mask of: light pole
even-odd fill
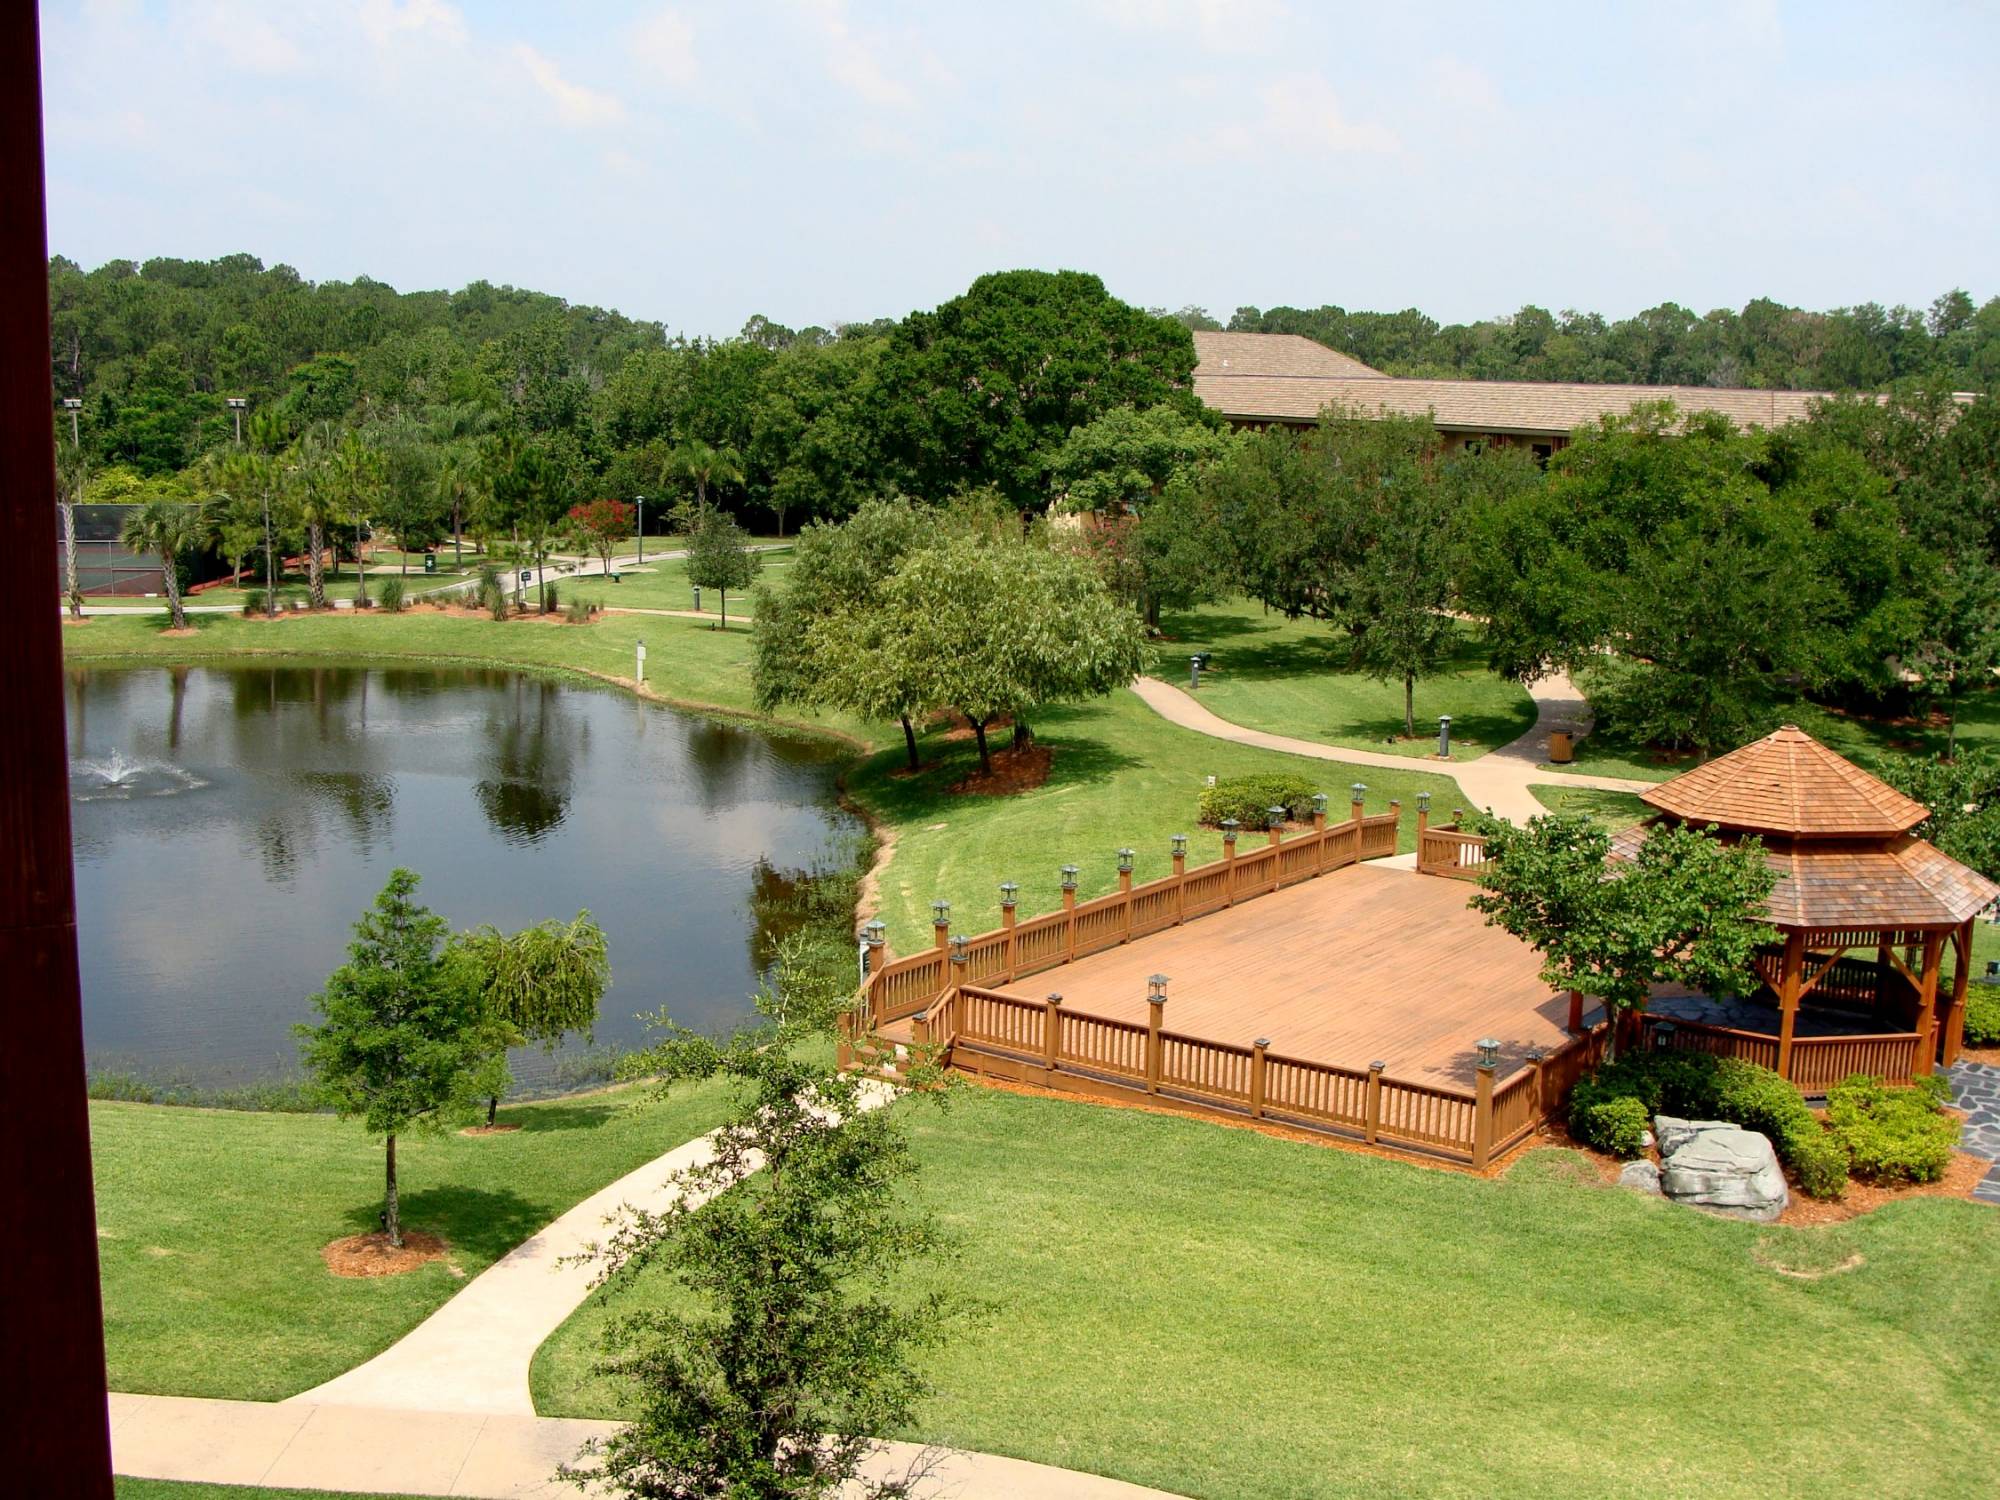
[[[241,446],[243,414],[247,407],[248,403],[246,398],[227,398],[226,405],[231,410],[234,421],[234,439],[237,445]]]
[[[646,499],[642,494],[635,497],[637,509],[637,558],[635,566],[643,565],[643,540],[644,536],[643,519],[643,507]]]
[[[71,397],[63,400],[63,405],[70,415],[72,423],[72,440],[73,448],[80,443],[79,430],[79,413],[83,404],[80,398]]]

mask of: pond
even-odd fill
[[[614,978],[595,1038],[600,1047],[642,1043],[640,1015],[666,1008],[681,1023],[718,1033],[751,1016],[750,997],[770,950],[753,902],[815,866],[850,859],[859,824],[834,804],[839,749],[823,742],[782,738],[645,704],[615,690],[498,670],[259,664],[209,667],[70,668],[66,680],[85,1042],[92,1067],[216,1088],[296,1075],[293,1023],[311,1018],[308,998],[344,958],[351,925],[399,864],[423,876],[419,897],[458,929],[489,923],[508,930],[587,907],[607,934]],[[515,1055],[516,1079],[543,1091],[584,1074],[574,1045],[554,1063],[537,1050]]]

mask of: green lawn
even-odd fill
[[[619,570],[622,579],[615,584],[601,577],[591,577],[570,585],[581,595],[613,607],[680,610],[693,609],[692,587],[687,578],[684,558],[655,557],[650,552],[642,570],[633,570],[629,552]],[[760,553],[763,561],[758,583],[781,581],[789,564],[790,549]],[[728,605],[732,624],[740,617],[752,618],[755,584],[749,589],[729,592]],[[703,613],[718,614],[715,590],[703,590]]]
[[[932,1357],[933,1395],[913,1436],[1082,1469],[1199,1497],[1536,1495],[1545,1499],[1799,1494],[1973,1497],[1992,1493],[1991,1448],[2000,1399],[2000,1213],[1969,1202],[1913,1199],[1847,1225],[1792,1231],[1721,1220],[1583,1180],[1568,1152],[1536,1152],[1498,1183],[1166,1117],[967,1089],[946,1112],[910,1109],[925,1197],[962,1241],[963,1255],[934,1274],[990,1309]],[[541,1349],[532,1374],[538,1409],[549,1414],[616,1415],[618,1400],[588,1372],[607,1307],[589,1302]],[[644,1281],[615,1295],[612,1307],[672,1293]],[[1855,1267],[1809,1280],[1777,1274],[1772,1265],[1820,1274],[1852,1257]]]
[[[1587,815],[1614,833],[1632,825],[1651,815],[1651,810],[1636,794],[1579,787],[1568,787],[1542,784],[1530,786],[1530,791],[1541,804],[1552,811]]]
[[[452,1260],[388,1279],[337,1278],[324,1269],[319,1249],[333,1239],[377,1227],[382,1187],[382,1149],[359,1126],[326,1116],[219,1111],[101,1102],[90,1105],[109,1376],[114,1391],[280,1400],[347,1370],[388,1346],[499,1256],[596,1189],[720,1123],[729,1097],[721,1086],[702,1086],[661,1105],[636,1088],[502,1110],[522,1130],[490,1137],[410,1136],[398,1141],[405,1224],[442,1234],[454,1248]]]
[[[1256,601],[1240,600],[1229,604],[1163,614],[1160,673],[1171,683],[1186,685],[1189,654],[1213,652],[1212,669],[1204,673],[1198,696],[1218,716],[1252,728],[1342,746],[1422,757],[1435,752],[1438,715],[1451,714],[1454,756],[1468,759],[1510,741],[1534,727],[1537,712],[1527,691],[1489,671],[1468,626],[1447,672],[1418,683],[1416,693],[1417,739],[1404,738],[1403,685],[1376,682],[1348,670],[1344,637],[1327,624],[1266,613]]]
[[[1365,782],[1369,812],[1382,812],[1393,797],[1403,800],[1402,848],[1415,848],[1415,795],[1429,789],[1439,809],[1465,801],[1455,782],[1441,775],[1350,766],[1239,746],[1170,725],[1129,691],[1087,704],[1045,709],[1033,722],[1036,740],[1053,751],[1050,778],[1041,788],[1007,797],[952,795],[947,788],[977,770],[976,749],[969,739],[947,740],[935,732],[921,746],[927,769],[905,777],[902,744],[879,752],[848,777],[849,793],[895,831],[895,849],[882,892],[881,917],[889,925],[891,946],[904,953],[931,940],[931,900],[949,899],[958,930],[978,933],[999,924],[998,881],[1018,882],[1021,918],[1061,906],[1060,865],[1079,865],[1079,897],[1086,899],[1117,887],[1116,850],[1135,849],[1135,882],[1162,876],[1170,871],[1170,836],[1181,831],[1190,834],[1190,865],[1221,857],[1220,833],[1196,826],[1196,802],[1206,776],[1293,771],[1328,792],[1335,820],[1347,816],[1351,783]]]

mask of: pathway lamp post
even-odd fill
[[[1438,758],[1446,759],[1450,758],[1450,737],[1451,715],[1439,715]]]
[[[696,613],[701,612],[701,589],[699,585],[695,585],[692,589],[693,599],[693,608]]]
[[[1202,658],[1198,654],[1189,656],[1190,674],[1190,691],[1198,690],[1202,666]]]
[[[644,557],[643,551],[644,537],[643,510],[645,499],[644,495],[637,495],[635,499],[637,514],[636,536],[637,542],[637,557],[635,566],[643,565]]]

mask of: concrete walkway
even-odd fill
[[[1475,759],[1445,761],[1348,748],[1245,728],[1219,717],[1186,691],[1155,678],[1141,677],[1132,688],[1155,712],[1178,726],[1227,741],[1326,761],[1404,771],[1429,771],[1455,778],[1470,805],[1521,823],[1547,810],[1530,789],[1535,785],[1563,786],[1637,793],[1654,784],[1642,781],[1554,771],[1543,762],[1548,734],[1560,730],[1577,735],[1588,731],[1589,713],[1587,702],[1566,676],[1559,674],[1536,683],[1530,690],[1539,711],[1535,727],[1508,744]]]
[[[613,1433],[616,1424],[595,1421],[248,1402],[114,1393],[109,1402],[114,1471],[121,1475],[170,1480],[377,1493],[475,1497],[503,1500],[607,1493],[581,1490],[553,1479],[558,1464],[578,1459],[585,1444]],[[914,1493],[932,1500],[1172,1500],[1165,1492],[1000,1456],[931,1450],[930,1476]],[[877,1481],[905,1475],[927,1455],[916,1444],[888,1443],[870,1459],[865,1473]]]
[[[714,1134],[689,1141],[593,1194],[494,1263],[397,1343],[365,1363],[281,1404],[308,1406],[352,1406],[410,1411],[533,1417],[528,1371],[535,1351],[588,1296],[597,1268],[571,1259],[607,1236],[606,1221],[626,1204],[658,1214],[682,1199],[678,1176],[713,1160]],[[864,1095],[863,1108],[879,1108],[893,1099],[895,1090],[883,1084]]]

